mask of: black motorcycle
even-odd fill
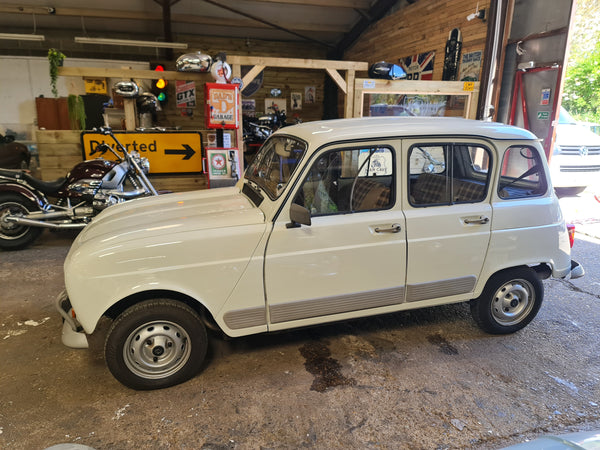
[[[40,180],[32,176],[26,170],[12,170],[0,169],[0,250],[17,250],[25,248],[34,242],[45,228],[57,230],[64,229],[82,229],[98,214],[107,207],[127,200],[150,195],[158,194],[145,174],[149,171],[149,161],[135,152],[129,152],[117,139],[110,128],[100,128],[98,132],[112,137],[116,144],[116,150],[107,144],[99,144],[92,152],[101,156],[109,152],[116,156],[117,161],[99,158],[78,163],[66,176],[50,182]]]
[[[243,138],[245,146],[244,151],[244,162],[247,167],[251,163],[259,149],[273,132],[280,128],[291,125],[303,122],[298,118],[294,119],[294,123],[288,123],[285,111],[281,111],[276,104],[267,108],[273,112],[257,117],[257,118],[243,116]]]

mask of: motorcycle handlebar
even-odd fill
[[[97,127],[92,130],[103,135],[112,135],[112,128],[110,127]]]

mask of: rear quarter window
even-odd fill
[[[512,146],[505,151],[501,165],[500,180],[498,186],[498,193],[499,197],[506,200],[513,199],[544,195],[547,190],[547,182],[544,169],[544,164],[539,153],[535,148],[528,146]]]

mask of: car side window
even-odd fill
[[[539,154],[535,149],[528,146],[514,146],[507,149],[504,155],[501,168],[500,180],[498,186],[498,194],[501,199],[513,199],[544,195],[547,190],[547,182],[544,170],[544,165]]]
[[[410,148],[408,165],[409,169],[409,200],[412,205],[420,207],[455,204],[460,203],[474,203],[484,201],[487,196],[490,176],[491,158],[491,152],[486,148],[480,145],[452,143],[454,144],[420,144],[414,145]]]
[[[394,155],[392,149],[384,147],[349,149],[330,151],[321,155],[314,161],[293,202],[304,207],[310,211],[312,216],[377,210],[391,208],[395,195],[395,182]]]

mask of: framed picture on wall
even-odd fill
[[[479,81],[482,57],[482,51],[476,51],[474,52],[466,53],[462,55],[459,74],[459,81]]]
[[[300,92],[292,92],[291,95],[291,106],[292,110],[301,110],[302,108],[302,93]]]
[[[305,88],[305,93],[304,102],[308,104],[312,104],[315,102],[316,88],[313,86],[308,86],[306,87]]]
[[[281,111],[286,111],[287,113],[287,103],[285,99],[280,97],[275,98],[275,97],[271,98],[265,98],[265,113],[267,114],[272,113],[274,112],[274,108],[278,108],[280,112]]]

